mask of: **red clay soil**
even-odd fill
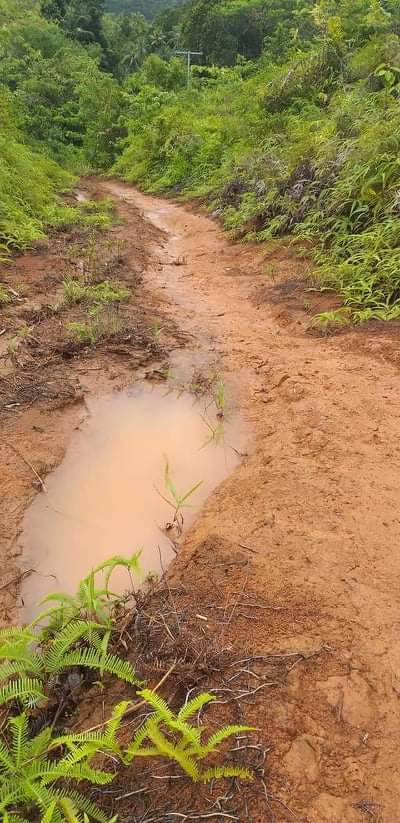
[[[191,686],[227,688],[229,665],[242,689],[255,693],[244,698],[238,710],[240,718],[257,727],[258,752],[268,749],[262,792],[243,789],[231,799],[218,798],[218,789],[196,792],[186,785],[179,791],[171,778],[161,791],[170,804],[161,816],[151,815],[144,793],[144,818],[134,817],[128,777],[121,776],[119,813],[122,821],[192,819],[326,823],[400,822],[399,707],[400,672],[399,607],[400,595],[398,446],[399,350],[397,331],[377,326],[324,338],[309,332],[310,311],[322,303],[304,290],[305,263],[291,251],[232,244],[213,221],[184,207],[141,194],[118,182],[106,182],[101,188],[117,200],[124,224],[113,231],[128,243],[126,279],[142,247],[146,246],[139,302],[144,317],[162,316],[166,349],[190,339],[192,348],[212,354],[226,383],[227,409],[237,407],[249,429],[249,454],[228,480],[213,494],[185,539],[168,577],[168,595],[173,594],[175,616],[185,614],[193,634],[195,624],[204,644]],[[19,575],[15,534],[20,529],[22,513],[34,491],[30,466],[6,445],[10,443],[43,475],[60,460],[72,430],[82,416],[81,391],[102,392],[113,378],[119,388],[141,372],[104,348],[69,361],[68,379],[78,381],[76,404],[56,408],[48,398],[38,397],[14,415],[8,408],[2,429],[5,472],[1,518],[7,529],[3,550],[2,584]],[[18,587],[0,590],[3,620],[13,616]],[[214,648],[225,657],[226,672],[216,661],[214,677],[209,657]],[[265,269],[274,265],[274,282],[266,281]],[[86,711],[90,726],[94,709],[89,701]],[[191,801],[198,811],[184,818]],[[168,665],[160,660],[160,677]],[[157,363],[157,351],[148,356]]]
[[[171,316],[203,346],[211,347],[220,363],[231,394],[252,431],[250,456],[212,497],[185,542],[172,573],[172,580],[204,585],[212,602],[221,586],[221,574],[232,592],[245,592],[252,602],[267,602],[282,611],[250,609],[251,620],[237,611],[228,633],[237,648],[253,654],[321,650],[318,656],[294,668],[284,688],[258,693],[256,706],[248,711],[274,749],[268,760],[272,793],[279,796],[301,821],[354,823],[372,819],[393,823],[400,821],[399,708],[400,668],[399,613],[400,589],[399,520],[399,335],[376,328],[323,339],[307,333],[309,305],[277,303],[277,285],[265,286],[265,265],[272,259],[267,249],[230,244],[219,228],[207,218],[175,204],[140,194],[118,183],[108,183],[107,192],[140,207],[147,219],[167,233],[168,242],[146,274],[147,287],[169,300]],[[280,280],[301,283],[305,265],[291,253],[274,252]],[[274,806],[275,820],[291,819],[290,815]],[[266,811],[260,820],[270,819]]]

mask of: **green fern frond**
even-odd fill
[[[6,771],[12,773],[15,768],[15,764],[12,759],[8,748],[4,742],[0,741],[0,771]],[[0,781],[1,783],[2,776],[0,776]]]
[[[202,709],[205,705],[211,702],[216,700],[216,696],[206,693],[202,693],[190,701],[180,709],[177,716],[179,720],[185,721],[192,716]]]
[[[18,769],[23,761],[25,749],[28,739],[29,732],[27,715],[23,713],[18,716],[9,719],[8,724],[11,735],[11,746],[15,765]]]
[[[67,797],[74,805],[77,809],[77,810],[87,814],[86,815],[91,819],[99,823],[109,823],[107,815],[94,803],[87,797],[81,793],[75,790],[69,790]],[[53,797],[59,800],[66,800],[66,793],[59,789],[52,790]]]
[[[222,766],[220,767],[215,767],[208,769],[201,773],[200,778],[201,782],[205,783],[215,779],[229,778],[236,777],[245,780],[254,780],[254,777],[248,769],[234,766]]]
[[[33,662],[37,656],[31,649],[32,640],[24,639],[11,640],[6,640],[0,644],[0,660],[26,660],[28,664],[33,657]]]
[[[91,639],[91,646],[102,652],[105,655],[107,652],[111,636],[111,630],[104,626],[106,630],[102,637],[98,634],[94,633]]]
[[[44,756],[49,751],[49,747],[52,735],[52,731],[51,727],[44,727],[35,737],[31,738],[25,743],[24,752],[25,755],[24,762]]]
[[[59,806],[67,823],[81,823],[81,819],[78,815],[78,811],[75,806],[71,799],[66,797],[59,801]]]
[[[75,620],[63,627],[51,644],[46,655],[46,664],[49,671],[56,672],[65,667],[63,664],[64,655],[79,641],[85,639],[90,641],[93,632],[97,632],[103,628],[98,624],[91,621]]]
[[[7,812],[3,819],[3,823],[30,823],[30,821],[16,814],[12,813],[12,816],[8,816]]]
[[[29,627],[15,627],[0,628],[0,643],[7,640],[11,640],[14,642],[19,641],[30,642],[35,639],[35,635],[30,631]]]
[[[21,783],[21,779],[16,777],[8,777],[4,780],[3,785],[0,786],[0,812],[4,812],[12,806],[13,807],[17,806],[24,798],[24,789]]]
[[[148,721],[137,730],[132,741],[129,745],[125,751],[124,758],[124,763],[129,764],[134,758],[139,755],[142,745],[148,736]]]
[[[130,663],[113,654],[109,654],[105,655],[96,649],[90,648],[88,649],[80,649],[65,655],[60,664],[60,668],[66,668],[74,666],[80,666],[109,673],[133,685],[137,685],[139,682],[135,675],[134,670]]]
[[[57,805],[57,801],[53,801],[46,811],[44,815],[41,820],[41,823],[54,823],[54,817]]]
[[[46,785],[63,778],[68,779],[73,779],[80,783],[83,780],[87,780],[94,785],[106,785],[113,781],[114,777],[112,773],[99,770],[93,769],[86,764],[68,765],[64,759],[54,766],[48,765],[46,774],[42,774],[41,781],[41,785]]]
[[[197,766],[193,759],[185,752],[176,747],[167,740],[158,727],[158,721],[155,719],[148,722],[147,734],[149,738],[155,745],[158,750],[159,754],[164,756],[171,760],[175,760],[188,775],[196,782],[199,780],[199,771]]]
[[[203,727],[196,728],[185,723],[181,720],[175,720],[168,723],[168,727],[171,731],[178,732],[183,737],[178,745],[179,750],[183,750],[189,746],[192,746],[190,754],[202,755],[203,748],[201,744],[201,736],[204,729]]]
[[[207,743],[204,748],[209,753],[213,752],[219,745],[221,743],[228,738],[234,735],[250,731],[256,731],[255,727],[244,726],[238,725],[230,725],[222,728],[210,737]]]
[[[0,688],[0,706],[13,700],[18,700],[29,707],[33,707],[45,698],[41,681],[36,678],[22,678],[10,682],[6,685]]]
[[[49,745],[49,750],[60,748],[62,746],[72,747],[76,744],[81,744],[86,743],[96,747],[99,749],[104,741],[104,733],[100,731],[95,731],[91,732],[80,732],[67,734],[54,738]]]
[[[113,744],[116,742],[116,735],[120,727],[122,719],[128,709],[132,705],[132,701],[123,701],[114,706],[110,719],[107,722],[105,730],[105,740]]]
[[[82,763],[87,764],[93,756],[96,753],[101,749],[100,745],[86,742],[81,744],[77,744],[70,741],[68,745],[69,750],[55,765],[54,763],[50,764],[53,768],[59,769],[63,772],[61,776],[65,777],[69,775],[71,770]]]
[[[41,675],[43,672],[43,661],[39,654],[33,654],[28,657],[23,656],[18,659],[8,660],[0,665],[0,682],[8,678],[18,674],[20,675],[25,674],[28,672],[32,674]]]
[[[137,693],[153,708],[156,713],[158,718],[163,720],[167,724],[175,720],[175,716],[164,699],[155,692],[149,689],[143,689]]]
[[[33,807],[44,815],[50,807],[51,808],[53,801],[56,800],[58,805],[59,797],[55,795],[57,790],[54,790],[50,787],[44,786],[37,782],[30,781],[27,779],[23,779],[24,797],[24,803],[25,807],[31,808]],[[53,819],[56,820],[59,816],[57,810],[53,814]]]

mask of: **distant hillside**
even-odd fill
[[[141,12],[146,18],[150,19],[166,8],[182,4],[185,0],[106,0],[106,7],[107,11],[115,13],[130,12]]]

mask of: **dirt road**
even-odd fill
[[[396,327],[371,327],[326,338],[309,333],[310,315],[326,301],[303,287],[307,263],[286,248],[234,245],[212,220],[174,203],[146,196],[111,180],[100,187],[115,199],[124,223],[113,228],[106,249],[125,241],[124,256],[102,274],[134,287],[131,298],[120,311],[124,331],[93,345],[72,346],[65,333],[68,323],[84,319],[83,307],[58,303],[66,276],[75,275],[87,251],[75,237],[56,238],[6,265],[1,278],[20,296],[2,309],[0,391],[2,474],[0,508],[0,610],[3,623],[15,619],[21,568],[19,536],[24,511],[39,487],[35,469],[42,480],[61,460],[73,432],[85,416],[84,397],[123,388],[164,365],[170,351],[189,347],[200,370],[214,364],[226,383],[226,415],[235,406],[249,430],[249,455],[208,501],[182,547],[169,575],[174,594],[173,610],[165,613],[164,623],[183,613],[204,644],[202,664],[196,656],[188,673],[186,635],[178,637],[184,662],[179,670],[174,643],[160,665],[176,667],[182,700],[191,686],[233,693],[229,707],[220,699],[221,720],[254,724],[264,747],[266,783],[238,793],[239,801],[213,794],[227,818],[258,823],[297,820],[306,823],[400,823],[399,706],[400,673],[399,558],[399,347]],[[160,780],[160,802],[169,802],[167,819],[185,811],[183,784],[171,782],[165,794]],[[206,653],[216,649],[244,661],[239,670],[212,666]],[[210,817],[209,788],[201,795],[188,786],[189,800]],[[128,790],[122,776],[121,797],[138,788],[133,774]],[[96,708],[90,697],[86,716],[91,726]],[[231,689],[243,683],[240,700]],[[176,636],[173,621],[166,641]],[[102,697],[97,712],[105,711]],[[172,698],[177,693],[171,677]]]
[[[211,348],[220,363],[230,392],[252,430],[251,455],[212,498],[189,536],[174,570],[179,578],[190,572],[209,586],[210,596],[219,584],[215,546],[224,547],[227,578],[253,596],[262,595],[271,603],[271,611],[261,619],[254,608],[251,621],[235,616],[236,639],[262,654],[268,651],[320,650],[318,655],[292,671],[286,687],[273,697],[267,689],[258,698],[256,718],[273,747],[270,779],[300,821],[350,823],[363,820],[400,821],[399,708],[400,670],[399,441],[399,377],[396,342],[378,331],[322,339],[307,333],[309,304],[295,293],[305,265],[291,253],[230,244],[214,222],[177,205],[140,194],[112,181],[106,187],[110,194],[140,207],[147,219],[167,233],[167,242],[148,269],[145,282],[151,291],[157,290],[174,320],[202,346]],[[272,261],[277,271],[277,284],[268,282],[263,274]],[[286,819],[283,807],[275,807],[276,819]]]

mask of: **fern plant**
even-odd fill
[[[108,652],[110,633],[105,627],[87,620],[73,620],[49,639],[43,639],[26,629],[12,629],[9,633],[5,631],[0,639],[0,705],[16,699],[25,707],[32,707],[46,701],[45,686],[53,682],[69,668],[83,668],[99,672],[101,676],[106,672],[133,685],[138,683],[133,668],[130,663]]]
[[[132,742],[124,750],[118,738],[122,719],[132,704],[126,700],[115,706],[103,729],[69,733],[54,737],[51,728],[46,728],[34,737],[30,737],[27,713],[9,719],[5,742],[0,742],[0,812],[5,823],[31,823],[40,819],[42,823],[87,823],[116,823],[116,816],[110,822],[104,812],[86,796],[81,786],[85,782],[94,786],[105,786],[113,781],[116,773],[96,767],[94,760],[100,754],[111,761],[127,765],[139,757],[163,757],[176,763],[195,782],[207,782],[213,779],[236,777],[243,779],[253,779],[248,769],[228,764],[203,769],[202,763],[208,756],[217,753],[222,743],[233,735],[251,730],[248,726],[227,726],[214,733],[206,742],[202,742],[204,727],[190,724],[190,719],[215,698],[208,694],[201,694],[187,703],[175,714],[161,697],[149,689],[140,691],[140,695],[154,711],[136,734]]]
[[[96,747],[89,743],[75,744],[72,735],[68,746],[64,746],[64,738],[52,738],[52,729],[46,728],[34,737],[30,737],[28,716],[24,713],[8,720],[8,742],[0,742],[0,811],[2,820],[9,823],[29,823],[41,819],[42,823],[84,823],[91,820],[101,823],[112,823],[104,812],[81,791],[73,786],[86,781],[95,786],[108,785],[114,778],[114,774],[94,767],[92,762],[96,751],[100,751],[100,744]],[[113,717],[101,739],[101,750],[106,754],[112,749]],[[61,750],[61,754],[56,758],[53,752]]]
[[[252,780],[252,775],[248,769],[232,764],[203,768],[203,761],[209,756],[218,752],[221,743],[236,734],[254,730],[253,726],[231,725],[221,728],[206,741],[202,740],[205,730],[201,725],[193,725],[188,721],[206,705],[215,700],[214,696],[204,692],[188,702],[175,714],[159,695],[148,689],[138,692],[153,709],[153,713],[139,729],[124,754],[124,763],[130,763],[136,757],[164,757],[171,761],[175,761],[194,782],[207,782],[214,779],[233,777]]]

